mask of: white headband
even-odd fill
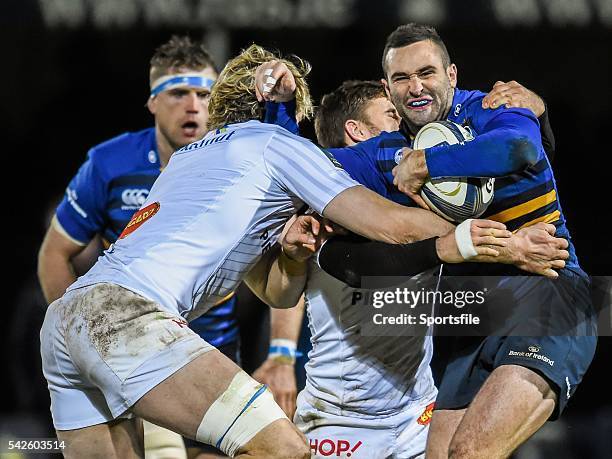
[[[151,85],[151,97],[155,96],[161,92],[170,89],[178,87],[190,87],[211,90],[215,80],[208,77],[200,73],[182,73],[180,74],[176,74],[166,75],[155,80]]]

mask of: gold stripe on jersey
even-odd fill
[[[232,298],[235,294],[235,292],[231,292],[220,300],[214,303],[213,307],[219,306],[221,304],[227,301]]]
[[[548,223],[552,223],[560,218],[560,210],[556,210],[553,212],[548,214],[530,221],[525,223],[518,228],[513,232],[515,232],[523,228],[531,226],[536,224],[540,222]]]
[[[504,223],[513,220],[536,210],[556,201],[556,190],[553,190],[543,195],[493,215],[488,216],[485,218]]]

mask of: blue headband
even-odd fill
[[[151,97],[153,97],[165,90],[175,87],[192,87],[206,89],[210,90],[214,84],[215,80],[198,75],[190,74],[180,74],[176,75],[171,75],[161,78],[154,82],[151,91]]]

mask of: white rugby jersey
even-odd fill
[[[431,335],[425,336],[362,336],[361,324],[371,316],[371,309],[361,304],[354,304],[354,289],[327,274],[313,260],[309,265],[308,279],[305,292],[306,305],[313,348],[309,354],[309,360],[306,366],[307,383],[303,396],[308,403],[322,411],[343,416],[374,417],[394,414],[426,396],[431,397],[435,390],[430,364],[433,348]]]
[[[220,131],[215,131],[174,153],[170,161],[153,186],[146,201],[116,242],[87,274],[77,280],[68,290],[96,283],[108,282],[120,285],[157,302],[169,311],[190,320],[200,315],[234,290],[250,269],[277,240],[286,221],[305,204],[320,213],[332,199],[347,188],[359,185],[325,153],[309,141],[294,135],[275,125],[250,121],[232,125]]]

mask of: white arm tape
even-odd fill
[[[476,250],[471,237],[471,224],[474,219],[467,219],[461,223],[456,227],[455,234],[455,238],[457,245],[459,251],[464,259],[467,260],[474,257],[478,255],[478,253]]]
[[[206,412],[196,432],[196,440],[215,446],[232,458],[239,449],[251,440],[254,436],[271,423],[278,419],[287,419],[286,415],[276,403],[270,391],[263,385],[257,382],[241,369],[234,377],[226,390],[217,398]]]

